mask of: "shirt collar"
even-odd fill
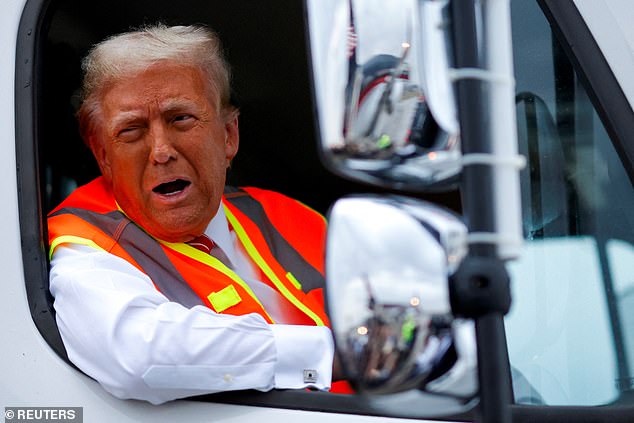
[[[221,202],[217,211],[204,232],[207,236],[223,250],[230,260],[233,260],[235,256],[234,246],[228,223],[222,202]]]

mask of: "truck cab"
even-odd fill
[[[397,189],[369,185],[332,173],[321,163],[317,140],[319,122],[315,117],[307,12],[304,2],[205,1],[43,0],[5,0],[0,18],[0,92],[1,146],[2,192],[5,206],[0,212],[6,231],[2,249],[3,285],[1,298],[2,374],[0,405],[7,407],[82,406],[86,421],[266,421],[276,419],[315,421],[398,421],[429,418],[442,421],[473,421],[480,418],[477,398],[464,399],[459,408],[408,396],[348,395],[304,391],[228,392],[174,401],[159,406],[114,398],[69,362],[57,328],[48,285],[48,268],[46,215],[76,187],[99,175],[95,161],[80,139],[75,117],[81,60],[92,44],[111,34],[156,21],[172,24],[204,23],[219,32],[234,70],[234,96],[241,109],[241,147],[228,178],[233,185],[253,185],[286,193],[326,215],[337,199],[350,194],[393,194]],[[634,55],[634,11],[627,0],[510,0],[515,93],[516,147],[527,163],[519,173],[522,244],[517,258],[504,261],[511,281],[512,305],[504,320],[507,357],[515,389],[510,409],[514,421],[633,421],[632,391],[634,387],[634,238],[634,177]],[[441,205],[460,214],[465,210],[461,183],[446,190],[407,193],[413,197]],[[496,125],[496,116],[490,115],[487,123]]]

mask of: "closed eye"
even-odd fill
[[[139,126],[129,126],[131,127],[126,127],[117,132],[117,138],[125,142],[130,142],[135,140],[139,138],[142,134],[143,128]]]
[[[171,121],[174,126],[179,129],[185,130],[189,129],[194,126],[196,119],[194,115],[188,114],[179,114],[174,116]]]
[[[184,114],[182,115],[178,115],[173,118],[173,122],[181,122],[186,121],[190,119],[193,119],[193,116],[188,114]]]

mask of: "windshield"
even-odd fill
[[[512,8],[515,68],[517,83],[516,100],[520,151],[529,161],[521,175],[524,235],[526,240],[521,258],[508,266],[512,277],[513,306],[506,320],[509,354],[512,367],[525,377],[547,405],[595,405],[611,403],[623,398],[622,393],[634,387],[633,369],[634,359],[634,238],[632,228],[634,200],[631,181],[576,71],[566,56],[536,2],[513,0]],[[516,402],[535,402],[516,391]]]

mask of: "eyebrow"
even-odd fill
[[[136,111],[124,111],[117,114],[111,121],[109,127],[110,131],[114,130],[123,124],[137,120],[142,118],[145,114],[144,112]]]
[[[170,112],[176,110],[180,110],[185,109],[187,110],[198,107],[197,106],[196,102],[187,99],[179,98],[169,98],[160,104],[160,113]]]

